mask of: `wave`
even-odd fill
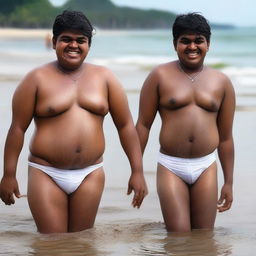
[[[157,65],[175,60],[177,57],[175,53],[168,55],[164,55],[148,54],[150,55],[134,54],[123,54],[110,56],[97,56],[89,55],[86,61],[99,65],[107,66],[115,72],[120,70],[125,72],[130,71],[139,71],[149,72]],[[1,80],[12,80],[18,76],[23,75],[33,68],[40,65],[55,59],[55,52],[50,50],[45,49],[36,53],[34,51],[30,52],[26,50],[19,50],[13,49],[12,51],[0,52],[1,56],[0,63],[2,67],[0,71]],[[214,57],[208,57],[205,61],[206,64],[212,67],[220,70],[226,74],[234,81],[235,86],[245,86],[256,87],[256,67],[252,65],[250,66],[241,66],[231,65],[223,59]]]

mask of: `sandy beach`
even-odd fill
[[[256,250],[256,190],[254,189],[256,177],[255,168],[256,164],[255,151],[256,139],[255,135],[256,123],[256,84],[246,82],[247,75],[240,79],[235,74],[231,76],[237,95],[237,107],[234,124],[234,136],[236,152],[234,182],[234,202],[231,210],[217,215],[216,224],[214,230],[196,230],[190,233],[182,234],[167,233],[165,230],[158,200],[155,183],[157,154],[159,149],[158,140],[158,135],[160,123],[158,115],[153,126],[144,159],[145,176],[149,187],[149,193],[140,209],[133,209],[131,205],[131,196],[126,196],[127,184],[130,172],[128,162],[121,148],[117,133],[109,115],[106,118],[104,126],[106,141],[106,151],[104,155],[104,164],[106,176],[106,185],[94,228],[86,231],[70,234],[62,234],[44,235],[38,234],[25,197],[16,200],[16,204],[12,206],[6,206],[0,202],[0,255],[34,255],[38,256],[57,255],[61,256],[70,255],[74,256],[87,255],[97,256],[108,255],[141,256],[160,255],[247,256],[254,255]],[[11,101],[14,90],[24,74],[31,68],[54,59],[54,52],[50,52],[44,48],[42,39],[49,30],[24,30],[0,29],[0,44],[5,45],[5,50],[2,54],[0,77],[0,118],[1,122],[0,131],[0,163],[3,167],[3,152],[5,139],[11,120]],[[91,62],[102,61],[103,52],[106,56],[103,63],[111,63],[110,67],[116,74],[126,90],[134,121],[137,119],[139,96],[140,88],[149,71],[139,67],[139,62],[132,65],[127,62],[123,64],[102,51],[99,58],[94,52],[90,57]],[[27,131],[23,149],[19,159],[17,175],[21,193],[26,195],[27,173],[27,160],[29,141],[33,131],[33,122]],[[223,182],[223,175],[219,165],[218,177],[220,189]],[[100,39],[112,40],[113,34],[108,37],[106,32]],[[127,43],[127,55],[131,54],[131,41]],[[119,49],[112,49],[111,56]],[[25,44],[18,42],[17,38],[22,39]],[[123,33],[118,40],[123,40]],[[6,45],[4,41],[11,38]],[[6,50],[12,42],[10,50]],[[132,35],[129,40],[135,40]],[[99,41],[96,37],[95,44]],[[127,57],[122,55],[120,59]],[[101,51],[99,48],[93,50]]]
[[[1,39],[6,38],[45,38],[46,35],[52,33],[51,29],[26,29],[8,28],[0,28],[0,37]]]

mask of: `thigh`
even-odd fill
[[[213,228],[216,216],[217,208],[217,166],[215,161],[207,170],[205,170],[191,188],[191,218],[192,228]]]
[[[168,231],[181,232],[186,232],[191,230],[190,219],[190,211],[189,207],[190,203],[189,194],[189,190],[187,184],[183,180],[166,168],[159,164],[158,163],[157,178],[157,190],[164,220]]]
[[[101,167],[91,173],[87,176],[85,178],[81,184],[75,192],[70,195],[69,202],[69,232],[75,232],[87,229],[93,227],[96,216],[101,198],[104,187],[105,178],[103,168]]]
[[[28,201],[30,209],[36,224],[39,232],[44,233],[58,233],[67,232],[68,222],[68,203],[67,196],[56,184],[48,175],[41,171],[32,167],[29,167],[28,180]]]

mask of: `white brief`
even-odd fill
[[[159,163],[165,167],[172,172],[182,179],[185,182],[189,184],[193,184],[206,169],[216,160],[215,153],[213,152],[208,155],[202,157],[192,158],[183,158],[170,156],[159,152],[158,164]]]
[[[29,161],[28,164],[29,166],[33,167],[42,171],[51,177],[60,188],[68,194],[70,194],[76,190],[82,182],[87,175],[88,175],[95,170],[103,166],[103,162],[80,169],[68,170],[56,168],[48,166],[46,166],[32,162]]]

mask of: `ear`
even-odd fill
[[[173,45],[176,52],[177,50],[177,41],[173,40]]]
[[[210,45],[210,41],[208,41],[207,44],[207,51],[209,51]]]
[[[56,41],[57,41],[55,37],[53,37],[52,40],[52,45],[53,49],[56,49]]]

